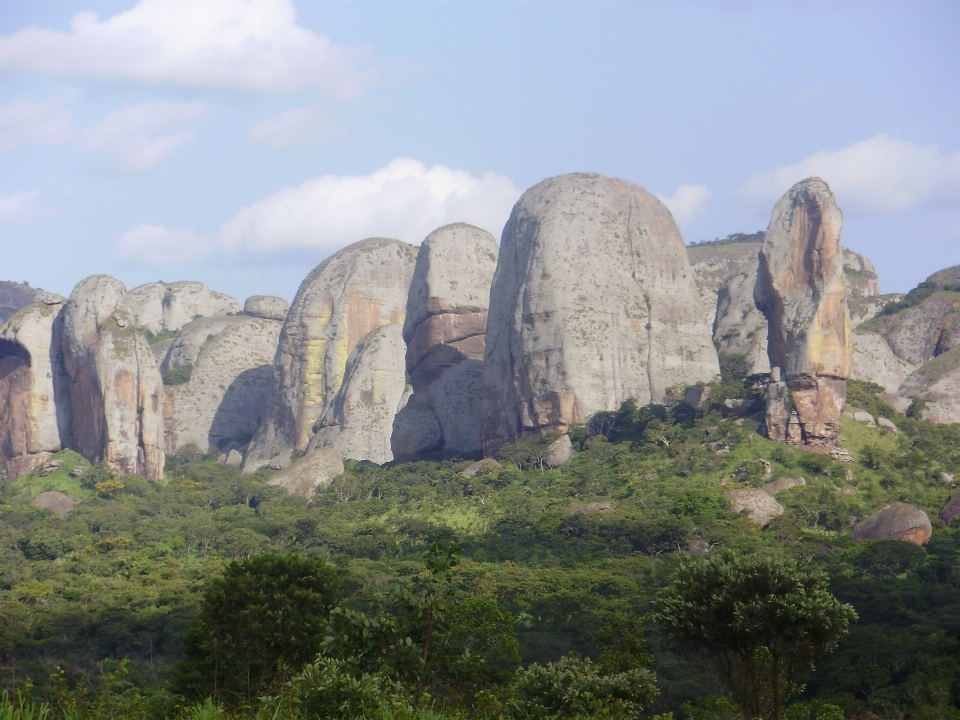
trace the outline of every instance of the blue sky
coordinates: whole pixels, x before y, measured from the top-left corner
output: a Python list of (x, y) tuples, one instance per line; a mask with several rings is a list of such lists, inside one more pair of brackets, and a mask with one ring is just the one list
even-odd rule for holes
[(264, 0), (0, 1), (0, 278), (24, 281), (65, 294), (89, 273), (111, 273), (131, 287), (150, 280), (196, 279), (237, 297), (274, 293), (290, 299), (309, 270), (338, 248), (374, 234), (416, 242), (440, 224), (465, 219), (498, 234), (521, 191), (550, 176), (579, 170), (633, 180), (668, 202), (688, 242), (765, 228), (775, 200), (795, 181), (817, 173), (831, 184), (845, 213), (844, 243), (875, 261), (884, 291), (905, 291), (936, 270), (960, 261), (960, 2), (404, 2), (337, 2)]

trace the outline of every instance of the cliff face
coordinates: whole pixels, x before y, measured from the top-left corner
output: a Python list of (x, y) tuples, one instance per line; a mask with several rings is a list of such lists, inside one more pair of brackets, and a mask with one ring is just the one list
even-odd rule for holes
[(93, 463), (105, 461), (123, 473), (143, 475), (149, 479), (162, 479), (164, 463), (162, 383), (156, 362), (147, 342), (135, 327), (132, 312), (125, 302), (125, 289), (122, 283), (108, 276), (98, 275), (83, 280), (75, 287), (63, 312), (63, 335), (62, 344), (65, 368), (69, 376), (73, 434), (77, 449)]
[(70, 444), (70, 423), (69, 380), (62, 361), (61, 345), (62, 323), (59, 317), (66, 299), (58, 296), (48, 296), (46, 301), (32, 304), (18, 311), (0, 330), (0, 452), (0, 459), (6, 477), (19, 477), (45, 462), (51, 455)]
[[(842, 215), (827, 184), (815, 177), (796, 184), (776, 205), (761, 250), (755, 302), (768, 320), (768, 357), (772, 368), (780, 368), (796, 412), (801, 434), (800, 443), (812, 449), (827, 452), (836, 445), (839, 434), (839, 421), (846, 399), (846, 383), (852, 368), (851, 324), (847, 307), (848, 292), (843, 273), (844, 260), (840, 244)], [(778, 438), (786, 432), (770, 426), (783, 424), (782, 412), (768, 412), (768, 431)]]
[(219, 316), (240, 312), (242, 308), (239, 302), (229, 296), (212, 290), (201, 282), (181, 281), (172, 283), (155, 282), (139, 286), (126, 293), (126, 303), (132, 315), (134, 323), (156, 334), (166, 330), (178, 330), (198, 316), (205, 317)]
[(399, 413), (394, 423), (392, 446), (396, 457), (414, 457), (430, 451), (477, 452), (482, 449), (480, 420), (482, 387), (482, 366), (490, 289), (496, 265), (498, 247), (492, 235), (471, 225), (460, 223), (439, 228), (427, 237), (420, 248), (411, 284), (403, 333), (406, 344), (406, 371), (410, 378), (413, 394), (406, 408)]
[(34, 303), (43, 302), (52, 304), (63, 300), (62, 296), (37, 288), (31, 287), (27, 284), (7, 281), (0, 281), (0, 328), (19, 310)]
[(273, 392), (266, 417), (253, 440), (243, 466), (249, 472), (282, 455), (280, 462), (287, 462), (292, 451), (304, 449), (342, 384), (348, 356), (366, 334), (381, 326), (403, 322), (410, 282), (415, 262), (416, 248), (396, 240), (373, 238), (348, 246), (326, 260), (303, 281), (286, 318), (274, 362)]
[(548, 179), (524, 193), (515, 206), (503, 234), (496, 273), (493, 280), (484, 361), (484, 436), (488, 449), (522, 435), (552, 429), (564, 430), (572, 423), (582, 423), (594, 412), (616, 409), (623, 400), (634, 396), (641, 404), (661, 400), (672, 385), (711, 380), (718, 372), (717, 356), (710, 337), (710, 317), (701, 312), (687, 252), (672, 216), (660, 201), (633, 183), (594, 175), (579, 174)]

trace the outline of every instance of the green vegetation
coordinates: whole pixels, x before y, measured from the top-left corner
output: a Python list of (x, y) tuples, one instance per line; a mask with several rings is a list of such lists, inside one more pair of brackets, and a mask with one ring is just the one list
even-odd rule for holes
[(960, 286), (948, 285), (940, 285), (925, 281), (909, 291), (901, 300), (889, 303), (883, 307), (879, 314), (881, 316), (889, 316), (919, 305), (938, 292), (943, 292), (960, 293)]
[(751, 234), (743, 233), (735, 233), (722, 238), (717, 238), (713, 240), (705, 240), (689, 243), (690, 246), (721, 245), (761, 242), (764, 241), (765, 231), (761, 230)]
[(167, 340), (172, 340), (177, 338), (181, 333), (181, 329), (173, 330), (165, 329), (156, 334), (146, 328), (142, 328), (142, 331), (148, 342), (151, 345)]
[(192, 374), (193, 364), (185, 364), (172, 367), (163, 374), (163, 384), (169, 386), (174, 386), (188, 383)]
[[(831, 644), (824, 635), (798, 656), (781, 688), (783, 719), (960, 719), (960, 534), (936, 518), (956, 489), (942, 485), (939, 474), (960, 472), (960, 430), (894, 414), (868, 383), (849, 383), (849, 405), (895, 420), (897, 436), (844, 418), (842, 432), (856, 459), (850, 466), (765, 440), (756, 433), (756, 418), (724, 417), (724, 399), (755, 399), (757, 390), (736, 360), (725, 362), (722, 382), (713, 384), (706, 407), (627, 404), (570, 432), (578, 455), (556, 470), (541, 462), (545, 439), (527, 439), (501, 449), (501, 465), (469, 479), (458, 474), (469, 460), (400, 463), (382, 468), (353, 464), (308, 501), (267, 484), (269, 470), (248, 477), (193, 449), (169, 458), (163, 483), (114, 474), (65, 451), (59, 470), (0, 483), (0, 688), (10, 694), (0, 718), (50, 703), (50, 718), (357, 717), (384, 718), (665, 717), (734, 718), (742, 701), (714, 672), (714, 654), (694, 651), (653, 615), (658, 593), (738, 554), (750, 567), (783, 569), (783, 578), (814, 578), (794, 586), (829, 604), (825, 591), (860, 616), (811, 671), (805, 660)], [(850, 541), (850, 524), (895, 501), (911, 502), (929, 513), (935, 532), (928, 546)], [(804, 477), (807, 483), (777, 495), (786, 512), (764, 529), (730, 511), (724, 490), (766, 483), (762, 458), (778, 477)], [(64, 520), (29, 503), (47, 489), (59, 489), (80, 502)], [(228, 684), (208, 668), (224, 642), (232, 645)], [(754, 653), (757, 687), (769, 696), (767, 655)], [(757, 606), (778, 596), (755, 591)], [(295, 633), (296, 643), (270, 640), (319, 625)], [(82, 477), (69, 477), (74, 464), (84, 466)]]

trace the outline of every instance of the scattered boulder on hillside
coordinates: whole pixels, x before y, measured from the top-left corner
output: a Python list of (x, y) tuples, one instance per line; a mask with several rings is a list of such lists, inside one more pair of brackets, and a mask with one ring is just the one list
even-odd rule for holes
[[(394, 426), (395, 444), (393, 450), (395, 457), (415, 457), (433, 451), (476, 452), (482, 449), (481, 427), (482, 365), (490, 288), (496, 265), (498, 248), (494, 237), (482, 229), (462, 222), (438, 228), (425, 239), (418, 254), (409, 293), (403, 335), (406, 345), (406, 371), (410, 378), (413, 394), (407, 406), (397, 415)], [(434, 414), (434, 423), (426, 414)]]
[(573, 459), (575, 452), (571, 441), (568, 435), (562, 435), (548, 446), (544, 459), (545, 464), (553, 468), (561, 467), (569, 463)]
[(77, 503), (64, 493), (57, 491), (46, 491), (38, 495), (31, 501), (30, 505), (36, 507), (49, 510), (58, 515), (61, 519), (65, 518), (70, 513)]
[(861, 410), (853, 410), (851, 411), (845, 411), (843, 415), (858, 422), (872, 426), (876, 426), (876, 420), (869, 412)]
[(772, 496), (776, 496), (780, 492), (794, 487), (807, 485), (805, 479), (801, 477), (799, 478), (780, 478), (777, 480), (763, 485), (761, 489)]
[(901, 540), (922, 546), (928, 542), (932, 534), (932, 526), (928, 517), (925, 513), (912, 505), (903, 503), (895, 503), (870, 516), (855, 526), (852, 532), (852, 540)]
[(289, 310), (289, 304), (285, 299), (274, 296), (268, 296), (257, 295), (249, 297), (245, 302), (243, 310), (245, 314), (256, 317), (273, 320), (284, 321)]
[(32, 304), (19, 310), (0, 329), (0, 462), (6, 477), (18, 477), (43, 464), (55, 453), (70, 444), (71, 420), (69, 396), (69, 379), (62, 361), (62, 322), (60, 317), (66, 298), (50, 295), (46, 301)]
[(873, 382), (879, 385), (889, 392), (895, 393), (909, 375), (916, 369), (914, 365), (898, 357), (890, 347), (885, 338), (877, 334), (865, 332), (856, 332), (852, 333), (853, 361), (851, 379)]
[(135, 324), (156, 334), (166, 331), (177, 331), (198, 316), (205, 317), (219, 316), (240, 312), (242, 308), (238, 301), (224, 294), (214, 291), (202, 283), (190, 281), (182, 281), (173, 283), (155, 282), (139, 286), (129, 291), (126, 296), (126, 302)]
[(899, 433), (899, 429), (892, 421), (887, 418), (883, 417), (877, 417), (877, 425), (884, 431), (891, 434), (895, 435)]
[(761, 489), (752, 488), (731, 489), (724, 493), (730, 502), (732, 512), (739, 513), (745, 510), (750, 520), (762, 526), (766, 526), (776, 517), (784, 513), (784, 507), (777, 502), (771, 494)]
[(274, 362), (273, 390), (267, 413), (252, 442), (244, 461), (244, 471), (251, 472), (278, 457), (306, 448), (318, 420), (324, 416), (340, 389), (349, 355), (364, 336), (380, 326), (402, 323), (405, 316), (408, 292), (416, 258), (416, 249), (398, 240), (371, 238), (346, 247), (327, 259), (309, 274), (300, 287), (285, 320)]
[(392, 324), (373, 330), (361, 339), (348, 358), (342, 384), (335, 398), (318, 424), (317, 430), (307, 448), (333, 447), (343, 459), (366, 460), (379, 464), (392, 460), (391, 435), (395, 416), (406, 400), (404, 372), (406, 348), (403, 341), (401, 324)]
[(953, 519), (960, 515), (960, 492), (951, 498), (942, 509), (939, 514), (940, 519), (947, 525), (951, 527)]
[[(818, 452), (828, 452), (838, 444), (841, 414), (846, 401), (846, 383), (852, 368), (851, 326), (847, 306), (848, 292), (843, 273), (844, 261), (840, 241), (842, 214), (829, 187), (819, 178), (811, 178), (794, 185), (775, 207), (760, 254), (760, 266), (755, 300), (769, 322), (768, 353), (772, 368), (781, 368), (800, 426), (802, 445)], [(767, 428), (771, 438), (784, 436), (782, 413), (768, 413)]]
[(483, 459), (476, 461), (460, 472), (460, 475), (468, 478), (473, 477), (482, 472), (501, 469), (501, 464), (493, 458), (483, 458)]
[(701, 312), (685, 246), (671, 214), (659, 200), (631, 182), (589, 174), (576, 174), (548, 179), (526, 191), (514, 207), (504, 231), (491, 293), (484, 362), (483, 428), (486, 452), (526, 434), (565, 429), (599, 411), (615, 411), (624, 400), (633, 397), (641, 404), (662, 401), (668, 387), (711, 381), (720, 371), (711, 338), (710, 317)]
[(0, 328), (19, 310), (34, 303), (42, 303), (53, 305), (64, 302), (65, 298), (57, 294), (37, 288), (33, 288), (26, 284), (7, 281), (0, 281)]
[(62, 345), (65, 368), (70, 378), (70, 398), (72, 409), (72, 430), (77, 449), (92, 463), (105, 461), (124, 474), (138, 474), (150, 479), (162, 479), (164, 466), (163, 409), (161, 376), (148, 344), (136, 325), (131, 311), (125, 300), (125, 288), (120, 281), (105, 275), (96, 275), (81, 281), (74, 289), (63, 311), (63, 332)]
[[(273, 377), (273, 363), (282, 324), (279, 320), (241, 315), (198, 319), (188, 323), (170, 347), (161, 365), (168, 383), (164, 389), (165, 450), (170, 455), (191, 442), (205, 452), (209, 446), (223, 446), (232, 439), (244, 445), (252, 436), (269, 406)], [(178, 370), (186, 380), (170, 384), (171, 373)]]
[(310, 498), (317, 487), (328, 482), (345, 471), (342, 460), (334, 449), (329, 447), (321, 447), (307, 454), (268, 479), (268, 484), (282, 487), (291, 493)]
[(920, 413), (923, 418), (932, 422), (943, 424), (960, 422), (960, 347), (939, 355), (919, 368), (905, 380), (898, 393), (904, 397), (918, 398), (923, 401), (924, 406)]

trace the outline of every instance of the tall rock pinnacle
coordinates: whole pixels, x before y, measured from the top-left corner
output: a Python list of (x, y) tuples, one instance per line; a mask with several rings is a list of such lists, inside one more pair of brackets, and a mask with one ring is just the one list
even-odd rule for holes
[[(768, 401), (768, 434), (773, 439), (793, 442), (821, 452), (829, 452), (837, 443), (842, 412), (846, 401), (846, 382), (852, 370), (851, 323), (848, 308), (848, 292), (843, 275), (844, 258), (840, 244), (842, 214), (828, 185), (818, 178), (810, 178), (794, 185), (775, 206), (760, 254), (760, 263), (755, 299), (768, 321), (768, 354), (771, 368), (779, 369), (786, 387), (771, 385)], [(793, 417), (787, 406), (787, 393), (797, 415)], [(790, 428), (799, 425), (799, 434)]]

